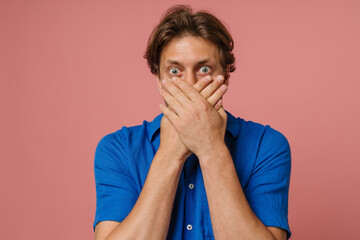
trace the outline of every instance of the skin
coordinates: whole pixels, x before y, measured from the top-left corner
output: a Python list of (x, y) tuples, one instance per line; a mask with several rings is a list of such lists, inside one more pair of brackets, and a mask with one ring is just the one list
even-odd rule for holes
[(174, 63), (173, 58), (180, 64), (181, 74), (168, 80), (162, 80), (161, 84), (164, 89), (160, 89), (160, 93), (169, 106), (161, 105), (161, 110), (175, 128), (182, 143), (199, 158), (199, 162), (201, 167), (208, 200), (214, 235), (215, 239), (286, 239), (286, 231), (280, 228), (264, 226), (251, 209), (243, 192), (235, 169), (231, 155), (224, 141), (226, 126), (227, 115), (222, 107), (218, 111), (211, 106), (201, 94), (192, 87), (198, 76), (196, 71), (200, 59), (208, 59), (207, 63), (212, 63), (211, 74), (215, 75), (221, 72), (217, 47), (212, 43), (200, 38), (190, 36), (172, 40), (162, 54), (161, 61), (161, 69), (173, 73), (177, 72), (168, 67), (168, 63)]
[(185, 37), (172, 39), (162, 51), (160, 59), (160, 72), (156, 79), (160, 93), (166, 104), (161, 104), (160, 108), (164, 115), (161, 121), (160, 145), (151, 165), (146, 181), (135, 206), (123, 222), (107, 221), (100, 222), (95, 228), (95, 239), (166, 239), (174, 200), (181, 170), (188, 156), (192, 153), (197, 155), (201, 167), (208, 200), (213, 230), (215, 239), (286, 239), (286, 231), (280, 228), (264, 226), (252, 211), (243, 192), (230, 154), (224, 141), (226, 126), (227, 115), (222, 106), (222, 97), (226, 91), (229, 79), (224, 79), (225, 72), (220, 65), (218, 49), (215, 45), (201, 38), (187, 36)]
[[(154, 157), (142, 190), (135, 205), (127, 217), (121, 223), (116, 221), (103, 221), (98, 223), (95, 228), (95, 240), (112, 239), (166, 239), (168, 231), (175, 196), (181, 172), (186, 159), (191, 153), (189, 149), (181, 142), (176, 130), (167, 118), (163, 117), (161, 121), (160, 142), (160, 146)], [(225, 94), (226, 90), (219, 88), (223, 85), (224, 77), (220, 76), (213, 78), (211, 75), (207, 74), (196, 79), (196, 83), (192, 87), (201, 94), (214, 109), (219, 110), (222, 103), (221, 97)], [(159, 89), (163, 88), (159, 82), (160, 74), (156, 77)], [(170, 79), (163, 72), (161, 76)]]
[[(224, 110), (221, 106), (222, 101), (221, 97), (215, 108), (211, 107), (215, 101), (227, 91), (228, 79), (224, 79), (224, 71), (220, 64), (219, 57), (219, 51), (213, 44), (200, 38), (187, 37), (177, 38), (171, 40), (162, 51), (160, 58), (160, 73), (157, 77), (158, 88), (161, 95), (164, 99), (167, 106), (170, 100), (172, 106), (168, 108), (173, 112), (172, 108), (179, 110), (180, 105), (177, 100), (166, 98), (169, 94), (166, 88), (167, 85), (163, 86), (162, 81), (176, 80), (182, 83), (186, 83), (191, 86), (196, 86), (191, 90), (196, 91), (198, 99), (202, 100), (203, 106), (210, 108), (215, 112), (221, 111), (225, 119), (222, 125), (223, 130), (225, 130), (226, 125), (226, 114)], [(184, 162), (192, 152), (196, 154), (196, 151), (184, 145), (179, 135), (182, 134), (169, 122), (169, 118), (163, 117), (161, 124), (161, 130), (167, 132), (167, 137), (161, 138), (160, 144), (160, 148), (178, 155)], [(225, 83), (213, 93), (214, 89), (209, 88), (202, 91), (195, 84), (205, 77), (209, 77), (220, 83)], [(191, 101), (186, 101), (183, 105), (190, 107)], [(196, 124), (191, 124), (185, 127), (190, 127), (189, 131), (194, 130), (191, 126)], [(200, 134), (206, 134), (205, 139), (209, 133), (205, 132)], [(189, 123), (193, 116), (189, 115)], [(192, 141), (198, 141), (195, 137)], [(181, 93), (175, 89), (174, 92)], [(189, 99), (186, 96), (183, 100)], [(197, 102), (194, 106), (200, 105)], [(209, 141), (211, 138), (207, 138)]]

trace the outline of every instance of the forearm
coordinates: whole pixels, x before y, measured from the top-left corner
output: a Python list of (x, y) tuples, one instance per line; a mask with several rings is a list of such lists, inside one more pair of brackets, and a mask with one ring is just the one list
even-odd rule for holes
[(114, 230), (107, 239), (109, 240), (130, 239), (166, 239), (168, 231), (173, 205), (179, 179), (183, 164), (182, 164), (174, 159), (170, 159), (165, 153), (157, 151), (150, 168), (142, 190), (137, 201), (129, 215)]
[(230, 153), (225, 145), (220, 150), (206, 155), (199, 158), (203, 176), (209, 207), (212, 225), (215, 239), (262, 239), (275, 239), (271, 233), (256, 216), (249, 205), (241, 187)]

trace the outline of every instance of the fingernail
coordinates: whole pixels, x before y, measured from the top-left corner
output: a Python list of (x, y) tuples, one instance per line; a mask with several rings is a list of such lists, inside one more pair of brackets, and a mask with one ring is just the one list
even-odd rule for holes
[(220, 75), (217, 77), (217, 81), (220, 83), (224, 81), (224, 77), (221, 75)]
[(167, 83), (166, 79), (163, 79), (162, 82), (162, 84), (166, 84)]
[(220, 88), (224, 91), (228, 90), (227, 89), (227, 86), (226, 85), (222, 85)]

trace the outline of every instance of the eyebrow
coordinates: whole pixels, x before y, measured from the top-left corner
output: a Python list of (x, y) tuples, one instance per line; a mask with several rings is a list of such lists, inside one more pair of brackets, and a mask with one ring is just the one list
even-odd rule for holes
[[(208, 58), (202, 60), (198, 62), (197, 61), (197, 65), (199, 65), (209, 62), (213, 62), (212, 59)], [(182, 65), (181, 63), (175, 60), (167, 60), (166, 63), (171, 64), (178, 65)]]

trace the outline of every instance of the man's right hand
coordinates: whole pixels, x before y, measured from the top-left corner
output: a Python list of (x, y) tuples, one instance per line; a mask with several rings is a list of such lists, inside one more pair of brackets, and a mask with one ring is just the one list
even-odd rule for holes
[[(175, 128), (169, 120), (164, 116), (163, 116), (161, 120), (160, 133), (160, 142), (159, 151), (164, 151), (164, 153), (169, 154), (169, 157), (178, 159), (182, 165), (186, 160), (192, 153), (183, 143), (179, 137), (177, 132)], [(211, 76), (208, 75), (195, 83), (193, 87), (200, 92), (201, 95), (208, 100), (209, 104), (218, 110), (222, 107), (222, 98), (226, 91), (222, 91), (220, 88), (224, 81), (224, 77), (221, 75), (219, 75), (212, 80), (211, 81)]]

